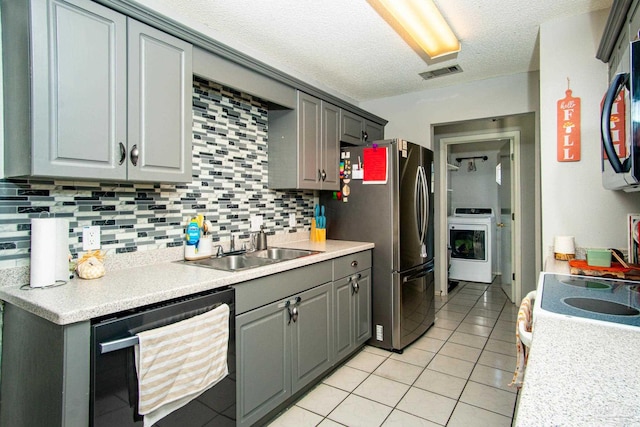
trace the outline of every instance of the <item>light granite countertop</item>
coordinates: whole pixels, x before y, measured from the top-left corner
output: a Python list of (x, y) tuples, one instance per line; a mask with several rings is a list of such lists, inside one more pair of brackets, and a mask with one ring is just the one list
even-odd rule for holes
[[(514, 421), (514, 426), (640, 426), (640, 411), (638, 407), (640, 399), (640, 328), (561, 315), (539, 310), (541, 286), (541, 279), (538, 286), (538, 298), (534, 306), (533, 337), (524, 380)], [(545, 265), (545, 271), (558, 274), (569, 274), (568, 262), (553, 260)]]
[(234, 284), (374, 248), (373, 243), (328, 240), (324, 242), (312, 242), (306, 240), (277, 243), (278, 247), (315, 250), (321, 253), (242, 271), (230, 272), (194, 266), (179, 262), (165, 261), (135, 267), (110, 269), (107, 264), (107, 274), (100, 279), (86, 280), (75, 278), (63, 286), (47, 288), (33, 288), (21, 289), (22, 284), (16, 284), (0, 287), (0, 299), (12, 304), (57, 324), (64, 325), (87, 320), (133, 308)]

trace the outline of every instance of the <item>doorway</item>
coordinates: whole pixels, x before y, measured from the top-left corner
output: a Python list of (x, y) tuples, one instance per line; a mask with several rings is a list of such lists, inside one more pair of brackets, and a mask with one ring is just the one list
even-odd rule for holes
[[(495, 231), (497, 251), (495, 270), (496, 276), (508, 297), (517, 305), (528, 291), (535, 289), (541, 257), (539, 186), (539, 151), (536, 135), (536, 120), (534, 112), (517, 115), (473, 120), (432, 126), (434, 149), (436, 156), (435, 178), (436, 198), (436, 240), (439, 246), (435, 253), (448, 253), (448, 217), (456, 207), (491, 207), (495, 215)], [(449, 264), (445, 257), (438, 257), (436, 289), (446, 296), (448, 289), (447, 275)], [(480, 156), (480, 160), (486, 155), (492, 159), (484, 163), (476, 158), (470, 166), (468, 158), (458, 163), (457, 158)], [(455, 187), (465, 175), (468, 179), (457, 192)], [(481, 179), (479, 173), (483, 167), (485, 175), (483, 186), (477, 187)], [(478, 200), (477, 194), (485, 196)]]
[[(448, 172), (445, 177), (447, 190), (446, 211), (449, 217), (459, 208), (475, 208), (490, 209), (493, 217), (489, 223), (492, 229), (487, 230), (487, 250), (493, 253), (491, 268), (493, 281), (499, 283), (510, 300), (515, 301), (518, 282), (512, 278), (522, 276), (514, 268), (519, 264), (514, 261), (521, 255), (515, 250), (518, 246), (512, 225), (512, 213), (516, 211), (516, 186), (511, 184), (516, 181), (517, 168), (513, 164), (518, 155), (517, 151), (520, 139), (520, 131), (498, 132), (440, 138), (441, 161), (446, 158)], [(452, 227), (450, 222), (462, 220), (454, 217), (448, 220), (448, 228)], [(480, 268), (482, 264), (478, 263), (468, 266)]]

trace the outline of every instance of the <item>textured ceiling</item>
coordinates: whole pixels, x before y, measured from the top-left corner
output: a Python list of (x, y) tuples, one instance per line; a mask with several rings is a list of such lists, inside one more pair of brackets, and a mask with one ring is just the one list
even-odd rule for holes
[[(404, 42), (365, 0), (136, 0), (142, 4), (272, 66), (355, 102), (445, 86), (538, 69), (537, 40), (539, 24), (553, 19), (611, 7), (612, 0), (435, 0), (463, 46), (456, 58), (429, 65)], [(464, 72), (425, 81), (417, 74), (459, 63)]]

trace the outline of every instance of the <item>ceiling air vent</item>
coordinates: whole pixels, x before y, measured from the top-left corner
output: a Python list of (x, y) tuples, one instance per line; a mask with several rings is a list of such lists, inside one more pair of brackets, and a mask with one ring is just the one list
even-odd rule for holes
[(457, 65), (450, 66), (443, 68), (425, 72), (419, 74), (423, 79), (427, 80), (447, 75), (452, 74), (458, 73), (463, 71), (461, 67)]

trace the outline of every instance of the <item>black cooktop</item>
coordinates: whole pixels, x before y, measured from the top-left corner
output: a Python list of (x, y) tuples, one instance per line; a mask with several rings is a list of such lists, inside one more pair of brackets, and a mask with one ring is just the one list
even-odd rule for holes
[(629, 281), (589, 277), (552, 274), (547, 273), (543, 275), (541, 309), (560, 314), (635, 326), (640, 326), (640, 283)]

